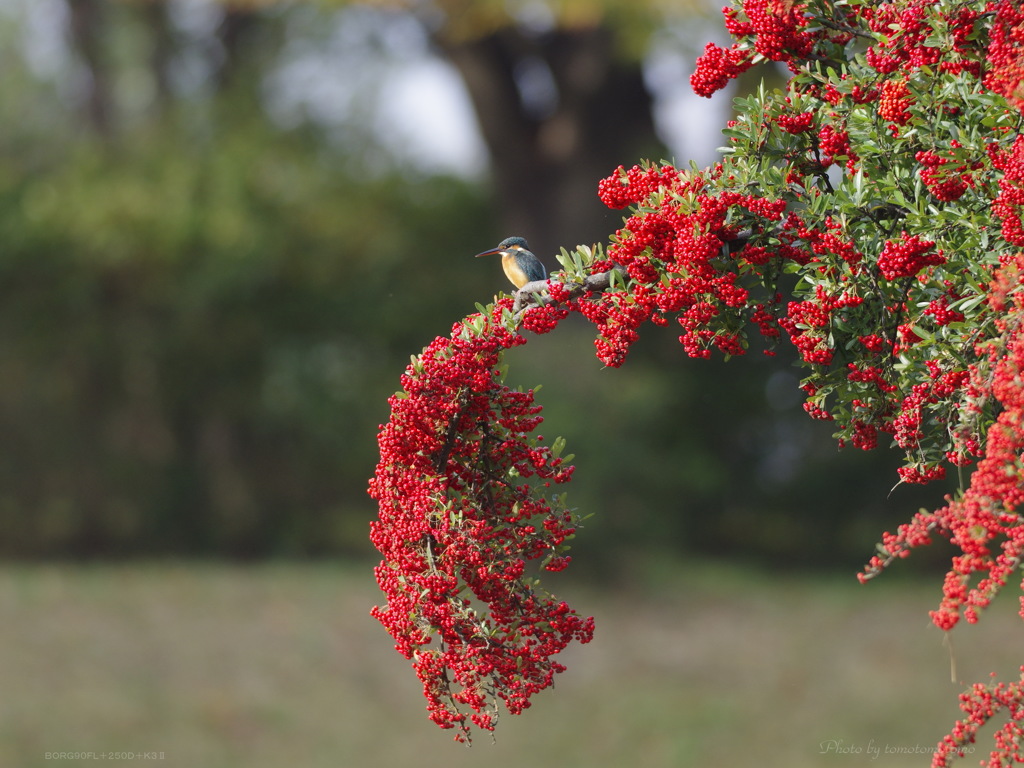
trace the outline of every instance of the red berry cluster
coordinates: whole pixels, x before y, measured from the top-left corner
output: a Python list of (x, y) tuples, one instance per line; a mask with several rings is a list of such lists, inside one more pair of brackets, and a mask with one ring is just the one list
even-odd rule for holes
[(555, 329), (560, 321), (569, 315), (569, 309), (565, 307), (552, 305), (527, 308), (523, 313), (521, 320), (522, 328), (537, 334), (546, 334)]
[(1008, 719), (997, 731), (994, 737), (996, 748), (990, 753), (987, 765), (993, 768), (1000, 768), (1020, 763), (1021, 745), (1024, 739), (1024, 667), (1020, 667), (1021, 678), (1016, 682), (976, 683), (967, 691), (960, 695), (960, 708), (967, 717), (957, 722), (951, 733), (944, 737), (933, 756), (931, 768), (946, 768), (952, 759), (965, 756), (967, 746), (975, 743), (979, 730), (1000, 713), (1005, 713)]
[(909, 2), (874, 5), (865, 10), (871, 31), (884, 36), (883, 40), (869, 47), (866, 53), (867, 64), (883, 74), (890, 74), (901, 69), (913, 69), (937, 64), (943, 52), (936, 46), (930, 44), (928, 39), (933, 30), (928, 18), (928, 6), (932, 4), (927, 0), (914, 0)]
[(995, 217), (1002, 221), (1002, 236), (1008, 242), (1019, 247), (1024, 247), (1024, 186), (1024, 133), (1016, 137), (1010, 150), (1002, 150), (995, 141), (990, 145), (989, 154), (993, 166), (998, 170), (1003, 171), (1003, 176), (999, 181), (999, 193), (992, 204), (992, 211)]
[(895, 79), (891, 80), (884, 80), (879, 87), (879, 96), (878, 113), (881, 118), (897, 126), (906, 125), (912, 118), (909, 109), (914, 102), (906, 79)]
[(812, 128), (814, 121), (814, 114), (810, 112), (801, 112), (794, 114), (785, 114), (781, 115), (776, 119), (776, 123), (785, 131), (791, 134), (798, 134), (806, 132)]
[(754, 50), (766, 59), (773, 61), (788, 61), (792, 58), (805, 58), (812, 52), (817, 36), (807, 29), (806, 19), (803, 13), (803, 5), (792, 0), (742, 0), (742, 15), (737, 9), (724, 9), (726, 29), (735, 37), (750, 37), (754, 39)]
[(809, 364), (827, 366), (832, 362), (834, 352), (828, 341), (829, 332), (836, 313), (846, 308), (859, 307), (863, 302), (859, 296), (842, 294), (838, 296), (829, 296), (820, 286), (813, 299), (789, 303), (786, 316), (779, 321), (779, 325), (785, 330), (804, 361)]
[(709, 357), (713, 348), (727, 355), (743, 354), (742, 327), (756, 314), (756, 324), (766, 336), (777, 336), (778, 330), (763, 302), (751, 304), (749, 289), (741, 285), (742, 274), (762, 270), (769, 260), (807, 260), (804, 252), (796, 248), (782, 248), (772, 253), (757, 247), (746, 250), (742, 226), (728, 221), (734, 219), (761, 231), (780, 222), (787, 204), (737, 192), (706, 193), (718, 173), (686, 174), (666, 165), (656, 168), (619, 169), (598, 186), (603, 201), (615, 207), (624, 204), (657, 206), (627, 218), (608, 250), (607, 261), (595, 265), (594, 270), (616, 265), (634, 283), (630, 291), (608, 291), (591, 300), (578, 302), (575, 308), (599, 327), (598, 356), (607, 366), (621, 366), (643, 323), (666, 324), (672, 315), (684, 330), (679, 340), (690, 357)]
[(955, 322), (964, 322), (965, 316), (962, 312), (950, 308), (950, 296), (943, 295), (928, 304), (923, 313), (925, 315), (929, 315), (933, 317), (936, 325), (941, 326), (945, 326)]
[(629, 294), (623, 291), (610, 291), (603, 293), (600, 301), (583, 301), (576, 304), (576, 308), (582, 315), (595, 324), (600, 334), (594, 342), (598, 358), (610, 367), (618, 367), (622, 365), (632, 344), (639, 338), (638, 328), (646, 321), (651, 319), (650, 312), (631, 298)]
[(823, 154), (822, 163), (827, 166), (835, 162), (837, 157), (843, 157), (847, 158), (846, 166), (848, 170), (853, 171), (859, 158), (856, 152), (852, 149), (849, 139), (849, 133), (830, 124), (825, 124), (820, 130), (818, 136), (820, 149)]
[(752, 66), (757, 57), (772, 61), (785, 62), (793, 68), (797, 62), (819, 55), (824, 55), (833, 48), (842, 48), (853, 36), (853, 29), (846, 25), (847, 9), (833, 5), (829, 12), (830, 23), (826, 25), (813, 24), (814, 15), (806, 11), (811, 3), (800, 3), (793, 0), (742, 0), (741, 9), (723, 8), (726, 27), (733, 36), (742, 41), (726, 49), (709, 43), (697, 63), (696, 70), (689, 81), (696, 94), (709, 97)]
[[(709, 357), (714, 348), (730, 356), (744, 353), (744, 323), (751, 323), (769, 340), (784, 331), (806, 364), (822, 372), (818, 378), (827, 385), (807, 388), (806, 410), (816, 418), (836, 421), (841, 442), (865, 449), (874, 448), (883, 432), (908, 453), (908, 465), (899, 471), (904, 482), (926, 483), (944, 476), (943, 458), (962, 465), (978, 452), (965, 449), (973, 432), (953, 446), (948, 442), (959, 429), (966, 378), (965, 370), (925, 362), (919, 383), (894, 384), (893, 360), (924, 341), (917, 331), (929, 317), (936, 328), (965, 321), (954, 303), (962, 298), (950, 280), (939, 282), (923, 270), (946, 263), (935, 242), (905, 233), (882, 242), (873, 270), (864, 270), (865, 256), (847, 231), (848, 223), (828, 214), (817, 227), (790, 210), (787, 214), (782, 200), (759, 199), (732, 190), (721, 166), (702, 174), (684, 174), (668, 166), (619, 170), (600, 185), (602, 197), (615, 204), (630, 203), (638, 210), (625, 221), (600, 268), (619, 267), (629, 281), (627, 286), (576, 302), (574, 307), (599, 326), (598, 355), (607, 365), (620, 366), (645, 323), (664, 324), (673, 317), (685, 329), (680, 341), (690, 357)], [(821, 282), (799, 300), (783, 305), (781, 295), (773, 294), (768, 302), (755, 300), (752, 288), (787, 263), (833, 279), (839, 287), (829, 290)], [(852, 394), (849, 412), (837, 421), (826, 406), (826, 398), (841, 386), (831, 371), (838, 348), (860, 347), (864, 362), (852, 366), (841, 387)], [(884, 333), (858, 333), (843, 344), (839, 330), (865, 321), (893, 329)], [(914, 305), (921, 307), (914, 323), (901, 321)], [(940, 441), (936, 444), (932, 425), (943, 425)], [(754, 243), (764, 237), (769, 246)]]
[[(919, 171), (920, 178), (934, 198), (942, 202), (953, 202), (959, 199), (975, 182), (970, 172), (981, 168), (981, 163), (977, 162), (969, 166), (965, 163), (955, 163), (950, 157), (941, 155), (933, 150), (916, 152), (915, 158), (922, 166)], [(953, 140), (950, 145), (953, 150), (959, 148), (959, 143)]]
[[(836, 332), (863, 317), (882, 317), (885, 325), (908, 313), (907, 293), (912, 285), (924, 295), (939, 295), (923, 303), (917, 323), (929, 316), (938, 328), (965, 319), (950, 303), (962, 298), (947, 280), (937, 289), (921, 270), (946, 263), (935, 243), (906, 233), (884, 242), (876, 260), (877, 273), (863, 270), (865, 257), (839, 220), (828, 215), (817, 227), (785, 209), (784, 201), (759, 198), (730, 190), (720, 167), (703, 174), (684, 174), (670, 167), (619, 169), (600, 185), (602, 197), (615, 204), (631, 203), (639, 209), (625, 221), (600, 268), (619, 267), (630, 281), (628, 286), (581, 300), (572, 306), (598, 325), (597, 355), (608, 365), (621, 365), (644, 323), (665, 324), (673, 316), (685, 331), (679, 340), (690, 357), (709, 357), (714, 348), (730, 356), (744, 353), (745, 323), (751, 323), (769, 340), (784, 330), (805, 363), (829, 374), (839, 343)], [(960, 386), (939, 391), (935, 377), (941, 374), (944, 387), (963, 371), (925, 372), (923, 382), (901, 391), (893, 382), (892, 360), (921, 342), (915, 324), (899, 322), (897, 334), (859, 333), (846, 344), (857, 343), (872, 362), (845, 378), (857, 387), (849, 415), (837, 422), (843, 441), (864, 449), (876, 446), (878, 433), (892, 433), (895, 443), (915, 457), (900, 475), (908, 482), (925, 482), (945, 476), (940, 460), (954, 449), (944, 444), (928, 460), (921, 460), (922, 422), (956, 424), (949, 414), (959, 410)], [(835, 277), (844, 288), (828, 290), (820, 283), (809, 294), (782, 307), (782, 296), (773, 293), (769, 301), (756, 301), (749, 281), (760, 282), (787, 263), (812, 267), (818, 274)], [(836, 384), (808, 391), (807, 410), (817, 418), (833, 418), (823, 403)], [(917, 278), (910, 286), (893, 287), (890, 297), (873, 275), (888, 281)], [(754, 232), (768, 236), (771, 247), (754, 243)], [(967, 454), (958, 450), (954, 454), (961, 463)]]
[(696, 94), (709, 97), (726, 86), (730, 81), (749, 69), (755, 63), (752, 54), (734, 47), (726, 49), (712, 43), (707, 43), (701, 56), (696, 63), (696, 68), (690, 79), (691, 87)]
[(881, 274), (886, 280), (893, 280), (903, 277), (911, 277), (917, 275), (925, 266), (944, 264), (945, 260), (941, 251), (935, 251), (935, 242), (924, 240), (917, 236), (903, 232), (898, 241), (888, 240), (878, 258), (878, 267)]
[[(1019, 85), (1021, 25), (1017, 5), (1009, 0), (989, 1), (984, 13), (960, 3), (950, 8), (937, 8), (934, 0), (907, 0), (867, 3), (847, 7), (817, 0), (797, 4), (794, 0), (742, 0), (741, 8), (723, 8), (727, 30), (739, 41), (727, 49), (708, 43), (691, 79), (691, 86), (697, 95), (710, 96), (753, 65), (757, 57), (787, 63), (794, 73), (808, 61), (827, 61), (831, 55), (845, 54), (844, 48), (857, 34), (873, 33), (877, 41), (866, 50), (866, 63), (881, 75), (933, 66), (950, 74), (965, 73), (980, 77), (983, 59), (975, 40), (975, 23), (988, 14), (999, 13), (999, 29), (988, 57), (997, 67), (988, 76), (994, 89), (1007, 95)], [(858, 97), (867, 100), (875, 97), (870, 88), (862, 90)], [(893, 101), (886, 107), (895, 115), (903, 112)], [(947, 35), (948, 41), (935, 38), (938, 29)], [(827, 23), (815, 24), (815, 19), (827, 19)], [(900, 90), (896, 84), (885, 88)]]
[[(397, 651), (409, 659), (422, 682), (431, 719), (443, 728), (458, 728), (457, 740), (468, 739), (470, 724), (493, 730), (498, 699), (515, 715), (528, 706), (531, 695), (553, 684), (553, 676), (565, 668), (551, 659), (572, 641), (589, 642), (594, 620), (581, 618), (567, 604), (541, 592), (529, 574), (529, 564), (537, 562), (550, 571), (562, 570), (569, 563), (566, 541), (574, 532), (574, 518), (558, 497), (545, 495), (551, 486), (568, 482), (574, 469), (531, 434), (542, 420), (532, 393), (512, 390), (501, 382), (498, 370), (503, 350), (526, 342), (524, 337), (508, 330), (507, 315), (512, 299), (503, 299), (489, 316), (477, 314), (454, 326), (451, 336), (437, 338), (415, 359), (402, 377), (403, 390), (390, 398), (391, 418), (379, 433), (380, 460), (368, 492), (379, 504), (379, 519), (371, 524), (371, 540), (384, 557), (374, 572), (388, 602), (371, 612), (395, 638)], [(534, 309), (527, 313), (535, 325), (548, 323), (552, 313)]]
[(641, 200), (663, 188), (677, 186), (681, 180), (681, 173), (671, 166), (649, 166), (645, 168), (635, 164), (628, 171), (620, 165), (613, 174), (598, 183), (598, 195), (605, 205), (613, 209), (622, 209)]
[(995, 14), (990, 33), (990, 40), (987, 58), (988, 68), (983, 81), (987, 87), (1003, 96), (1016, 108), (1024, 111), (1024, 12), (1019, 3), (1008, 0), (1001, 0), (1001, 2), (989, 3), (990, 8), (994, 6)]
[[(900, 2), (867, 4), (861, 8), (862, 18), (866, 19), (870, 30), (879, 38), (866, 52), (866, 63), (881, 74), (890, 74), (902, 70), (910, 70), (937, 66), (940, 70), (953, 74), (965, 72), (978, 76), (980, 72), (980, 61), (972, 39), (974, 24), (980, 15), (976, 10), (962, 6), (950, 8), (937, 8), (934, 0), (904, 0)], [(949, 33), (950, 44), (944, 45), (935, 37), (936, 29)]]

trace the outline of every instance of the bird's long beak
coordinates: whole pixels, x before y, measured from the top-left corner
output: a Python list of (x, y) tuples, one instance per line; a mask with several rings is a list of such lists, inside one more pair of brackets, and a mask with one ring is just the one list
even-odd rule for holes
[(506, 251), (500, 247), (496, 247), (477, 254), (475, 257), (480, 258), (478, 257), (493, 255), (498, 254), (502, 254)]

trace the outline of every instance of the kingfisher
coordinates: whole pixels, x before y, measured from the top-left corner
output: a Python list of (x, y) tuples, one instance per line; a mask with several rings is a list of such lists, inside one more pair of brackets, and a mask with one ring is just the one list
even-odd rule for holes
[(518, 289), (530, 282), (546, 279), (547, 275), (545, 267), (537, 257), (530, 251), (526, 240), (521, 237), (507, 237), (496, 247), (480, 253), (476, 257), (498, 254), (502, 255), (502, 266), (505, 274), (514, 286)]

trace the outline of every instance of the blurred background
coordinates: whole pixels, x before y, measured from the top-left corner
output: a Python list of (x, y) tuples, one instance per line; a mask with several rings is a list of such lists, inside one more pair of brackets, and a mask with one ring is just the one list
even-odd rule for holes
[[(409, 356), (506, 285), (497, 263), (471, 257), (510, 233), (524, 234), (551, 269), (559, 247), (606, 240), (623, 220), (596, 199), (597, 180), (642, 158), (711, 162), (730, 100), (687, 96), (692, 60), (720, 25), (716, 14), (698, 3), (481, 2), (267, 3), (0, 0), (0, 420), (0, 552), (14, 558), (93, 558), (177, 555), (231, 558), (370, 556), (366, 527), (375, 510), (364, 492), (376, 460), (375, 434)], [(626, 547), (855, 567), (865, 561), (881, 531), (942, 494), (893, 487), (898, 456), (838, 453), (827, 426), (804, 417), (791, 358), (752, 354), (727, 364), (685, 360), (670, 329), (649, 331), (623, 370), (602, 370), (593, 354), (591, 329), (580, 323), (510, 354), (512, 378), (524, 386), (542, 385), (548, 435), (563, 434), (580, 460), (573, 492), (578, 507), (596, 513), (579, 543), (590, 563), (618, 560)]]
[[(0, 765), (43, 765), (46, 750), (163, 750), (182, 765), (275, 765), (301, 743), (312, 765), (342, 765), (345, 739), (359, 741), (360, 765), (391, 764), (403, 754), (381, 712), (404, 712), (430, 748), (449, 756), (448, 738), (426, 722), (414, 677), (366, 612), (376, 600), (367, 525), (377, 512), (365, 489), (377, 459), (375, 435), (408, 357), (507, 285), (496, 262), (471, 257), (509, 234), (524, 235), (551, 269), (558, 247), (606, 240), (622, 221), (596, 198), (597, 180), (642, 158), (706, 165), (714, 160), (731, 99), (702, 100), (689, 94), (688, 75), (705, 41), (724, 42), (716, 6), (700, 0), (413, 0), (264, 2), (63, 0), (0, 0), (0, 556), (0, 605), (6, 606), (0, 686), (15, 691), (0, 723)], [(728, 363), (687, 360), (670, 329), (649, 329), (622, 370), (601, 369), (588, 325), (571, 323), (510, 353), (511, 382), (541, 389), (546, 436), (564, 435), (578, 460), (570, 497), (589, 518), (574, 544), (575, 563), (555, 589), (586, 597), (580, 611), (611, 616), (603, 657), (573, 652), (613, 700), (632, 679), (642, 700), (645, 686), (707, 665), (689, 654), (687, 628), (702, 606), (726, 637), (736, 630), (726, 613), (784, 623), (771, 601), (808, 600), (806, 616), (853, 622), (864, 604), (847, 583), (881, 536), (953, 487), (895, 488), (896, 453), (837, 451), (828, 427), (804, 416), (792, 357), (752, 354)], [(623, 745), (655, 742), (648, 765), (681, 765), (716, 752), (695, 742), (703, 728), (718, 745), (745, 712), (732, 701), (674, 730), (673, 698), (642, 704), (668, 724), (624, 731)], [(914, 633), (924, 633), (946, 553), (938, 545), (900, 569), (932, 578), (926, 596), (912, 580)], [(832, 738), (867, 742), (878, 729), (870, 717), (864, 731), (813, 729), (778, 765), (835, 764), (816, 744)], [(328, 739), (331, 707), (356, 703), (364, 717)], [(825, 678), (807, 671), (773, 684), (796, 685), (810, 701)], [(613, 687), (595, 671), (595, 658), (625, 662)], [(803, 643), (821, 627), (813, 617), (794, 626)], [(575, 705), (548, 694), (536, 709)], [(713, 654), (728, 647), (707, 638), (696, 645)], [(297, 710), (293, 696), (324, 685)], [(594, 700), (585, 674), (574, 695)], [(743, 700), (761, 708), (773, 688)], [(806, 650), (786, 642), (798, 665)], [(631, 754), (608, 749), (609, 765)], [(253, 746), (274, 733), (276, 749)], [(942, 736), (943, 718), (922, 743)]]

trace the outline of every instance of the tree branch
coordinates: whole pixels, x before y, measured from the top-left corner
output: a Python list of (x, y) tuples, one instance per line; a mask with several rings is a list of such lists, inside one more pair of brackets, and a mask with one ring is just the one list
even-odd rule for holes
[(589, 292), (602, 291), (610, 287), (613, 273), (617, 272), (621, 275), (622, 269), (617, 268), (607, 271), (590, 275), (581, 282), (560, 282), (547, 279), (535, 281), (526, 284), (516, 292), (512, 315), (517, 316), (531, 306), (546, 306), (557, 302), (548, 294), (549, 285), (556, 282), (569, 294), (569, 298), (574, 298)]

